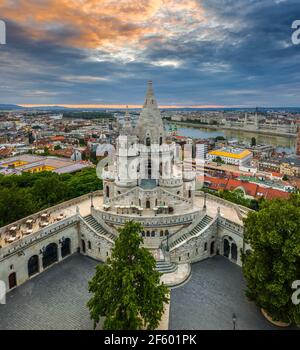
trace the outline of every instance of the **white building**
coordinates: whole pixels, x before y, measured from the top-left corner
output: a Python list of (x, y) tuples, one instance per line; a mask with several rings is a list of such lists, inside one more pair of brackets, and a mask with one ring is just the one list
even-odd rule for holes
[[(181, 161), (177, 160), (174, 144), (168, 142), (152, 88), (152, 82), (149, 82), (147, 96), (136, 129), (131, 126), (129, 113), (127, 112), (125, 125), (118, 139), (116, 151), (108, 164), (99, 163), (96, 174), (103, 173), (103, 190), (68, 201), (0, 228), (0, 280), (4, 281), (9, 291), (54, 264), (61, 261), (71, 254), (78, 252), (104, 262), (111, 256), (111, 251), (118, 236), (118, 229), (130, 220), (140, 222), (143, 227), (141, 234), (144, 246), (152, 252), (157, 261), (157, 268), (164, 273), (176, 273), (179, 265), (200, 261), (220, 253), (241, 266), (241, 250), (249, 249), (243, 239), (243, 218), (249, 209), (239, 207), (222, 199), (199, 192), (195, 193), (195, 173), (191, 170), (180, 172)], [(183, 278), (188, 279), (190, 268), (187, 268)]]

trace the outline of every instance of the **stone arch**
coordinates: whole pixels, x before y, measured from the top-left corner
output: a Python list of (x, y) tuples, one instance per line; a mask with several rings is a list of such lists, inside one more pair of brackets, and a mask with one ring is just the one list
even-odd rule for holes
[(28, 277), (30, 277), (38, 273), (39, 273), (39, 259), (38, 255), (32, 255), (28, 260), (27, 266), (28, 268)]
[(61, 253), (62, 257), (63, 258), (68, 255), (71, 254), (71, 242), (70, 238), (66, 238), (62, 243), (61, 249)]
[(12, 272), (8, 277), (9, 285), (9, 289), (11, 289), (17, 286), (17, 283), (16, 272)]
[(223, 241), (223, 255), (228, 258), (229, 258), (230, 254), (230, 244), (228, 239), (226, 238), (224, 238)]
[(231, 246), (231, 259), (236, 260), (238, 259), (238, 252), (236, 243), (232, 243)]
[(81, 241), (81, 248), (83, 253), (86, 253), (86, 248), (85, 241), (83, 238)]
[(150, 201), (148, 198), (146, 201), (146, 208), (149, 209), (150, 209)]
[(58, 247), (56, 243), (52, 243), (48, 244), (43, 254), (43, 259), (42, 257), (43, 264), (43, 268), (45, 268), (53, 264), (58, 261)]

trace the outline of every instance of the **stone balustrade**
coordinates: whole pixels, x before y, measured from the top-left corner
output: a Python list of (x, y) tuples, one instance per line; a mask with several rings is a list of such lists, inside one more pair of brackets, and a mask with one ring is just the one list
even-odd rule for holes
[[(60, 210), (63, 210), (80, 203), (84, 200), (85, 200), (89, 199), (91, 194), (89, 193), (84, 195), (83, 195), (56, 205), (43, 210), (33, 214), (14, 222), (0, 228), (0, 236), (9, 231), (11, 227), (15, 226), (19, 226), (23, 224), (28, 220), (30, 219), (35, 220), (39, 218), (43, 213), (47, 213), (50, 214)], [(99, 190), (92, 193), (93, 197), (102, 196), (103, 194), (103, 190)]]
[[(188, 213), (177, 215), (167, 215), (153, 216), (141, 217), (134, 215), (131, 217), (136, 221), (141, 222), (144, 227), (167, 227), (170, 225), (177, 225), (190, 224), (196, 218), (199, 213), (199, 210)], [(94, 209), (98, 216), (100, 216), (102, 220), (108, 223), (119, 225), (123, 225), (126, 222), (131, 219), (130, 215), (115, 214), (110, 212), (103, 212), (100, 210)]]
[(218, 225), (222, 226), (227, 230), (228, 230), (237, 235), (241, 237), (243, 237), (244, 227), (241, 225), (239, 225), (225, 218), (219, 216)]
[(163, 246), (166, 246), (166, 241), (168, 240), (169, 245), (173, 243), (177, 239), (187, 233), (191, 232), (199, 223), (204, 217), (206, 215), (205, 212), (199, 211), (198, 212), (193, 221), (192, 225), (191, 225), (186, 228), (180, 230), (169, 235), (168, 238), (164, 238), (161, 243), (162, 243)]
[(26, 249), (30, 245), (35, 243), (39, 240), (46, 238), (51, 235), (56, 233), (61, 230), (71, 225), (76, 224), (79, 220), (78, 214), (74, 215), (66, 218), (58, 222), (51, 224), (45, 228), (43, 228), (28, 236), (24, 236), (16, 241), (0, 249), (0, 260), (4, 258), (21, 250)]

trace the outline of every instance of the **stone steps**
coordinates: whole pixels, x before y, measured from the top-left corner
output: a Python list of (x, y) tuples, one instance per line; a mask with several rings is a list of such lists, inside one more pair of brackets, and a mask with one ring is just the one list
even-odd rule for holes
[(104, 229), (102, 225), (96, 221), (96, 219), (91, 215), (87, 215), (89, 216), (84, 217), (84, 219), (94, 230), (100, 234), (105, 236), (112, 240), (115, 240), (116, 238), (116, 236), (112, 233), (109, 232), (105, 229)]
[(165, 261), (157, 261), (156, 264), (156, 270), (163, 274), (170, 273), (177, 271), (178, 266), (176, 264), (167, 262)]
[(213, 219), (210, 216), (206, 215), (205, 215), (203, 219), (194, 227), (191, 231), (184, 234), (178, 238), (173, 242), (170, 244), (170, 248), (172, 248), (176, 246), (178, 244), (183, 242), (189, 238), (196, 235), (199, 232), (209, 225)]

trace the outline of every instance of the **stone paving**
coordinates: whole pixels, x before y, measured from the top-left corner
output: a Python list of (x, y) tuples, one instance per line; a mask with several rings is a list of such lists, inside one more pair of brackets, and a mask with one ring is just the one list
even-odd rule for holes
[(217, 256), (192, 265), (192, 275), (189, 281), (181, 287), (172, 290), (170, 312), (169, 329), (176, 330), (199, 330), (229, 330), (233, 329), (232, 315), (235, 313), (237, 318), (236, 325), (236, 329), (243, 330), (266, 330), (279, 329), (271, 325), (261, 314), (258, 308), (251, 302), (247, 300), (244, 292), (245, 284), (240, 267), (232, 263), (224, 257)]
[(91, 259), (75, 254), (62, 262), (54, 265), (42, 274), (38, 275), (19, 287), (7, 294), (6, 305), (0, 305), (0, 329), (37, 329), (60, 330), (93, 329), (93, 324), (89, 317), (89, 313), (86, 304), (90, 297), (87, 289), (88, 281), (93, 276), (97, 262)]
[[(93, 276), (97, 262), (89, 258), (76, 254), (53, 266), (42, 274), (35, 277), (16, 289), (7, 294), (7, 305), (0, 305), (0, 330), (9, 329), (92, 329), (93, 327), (86, 304), (90, 296), (87, 290), (88, 281)], [(256, 306), (247, 300), (244, 294), (245, 283), (242, 276), (241, 268), (222, 257), (218, 256), (193, 265), (191, 279), (181, 287), (172, 289), (169, 320), (169, 329), (232, 329), (232, 314), (235, 313), (237, 317), (237, 329), (278, 329), (265, 320)], [(167, 311), (160, 329), (166, 329), (168, 317)]]

